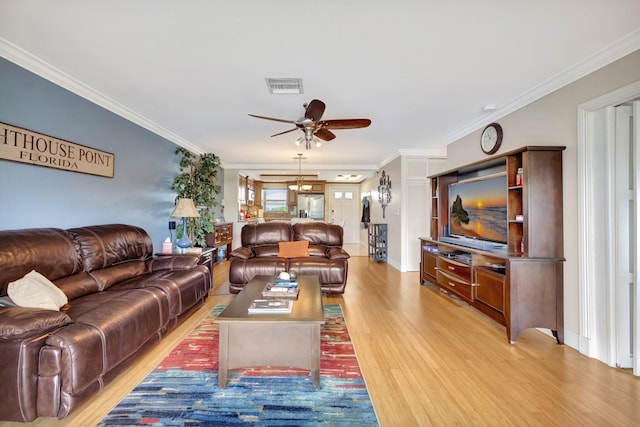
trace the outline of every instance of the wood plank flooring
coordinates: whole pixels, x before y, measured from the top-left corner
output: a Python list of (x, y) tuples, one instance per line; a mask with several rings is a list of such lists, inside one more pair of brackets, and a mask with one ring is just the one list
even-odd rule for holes
[[(381, 425), (388, 426), (640, 426), (640, 380), (625, 370), (614, 369), (581, 355), (570, 347), (557, 345), (554, 339), (534, 329), (524, 331), (513, 346), (508, 343), (504, 328), (473, 309), (443, 294), (433, 286), (420, 286), (417, 272), (401, 273), (384, 263), (375, 263), (365, 256), (353, 256), (349, 262), (349, 281), (344, 295), (327, 297), (324, 302), (341, 304), (362, 370)], [(83, 407), (64, 420), (40, 419), (29, 425), (46, 426), (93, 426), (106, 414), (218, 303), (228, 303), (233, 297), (227, 291), (227, 262), (214, 268), (214, 288), (205, 306), (171, 334), (147, 356)]]

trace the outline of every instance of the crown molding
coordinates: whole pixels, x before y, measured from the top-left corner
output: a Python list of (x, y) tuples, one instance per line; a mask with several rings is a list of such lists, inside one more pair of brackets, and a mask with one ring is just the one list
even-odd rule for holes
[[(297, 170), (298, 168), (297, 164), (285, 163), (274, 164), (272, 163), (267, 164), (253, 163), (225, 163), (225, 169), (240, 170), (263, 170), (265, 174), (268, 171), (276, 171), (281, 172), (287, 170)], [(344, 170), (361, 171), (374, 171), (378, 169), (378, 166), (373, 164), (311, 164), (307, 163), (303, 165), (303, 169), (309, 170), (328, 171)]]
[(446, 146), (441, 148), (410, 149), (398, 149), (398, 151), (380, 162), (378, 168), (382, 168), (394, 160), (400, 157), (416, 157), (439, 158), (447, 158)]
[(0, 36), (0, 56), (17, 65), (87, 100), (104, 108), (111, 112), (148, 130), (168, 140), (197, 154), (205, 154), (202, 149), (176, 134), (162, 127), (144, 116), (117, 102), (71, 76), (4, 39)]
[(307, 174), (303, 173), (302, 174), (298, 174), (291, 172), (293, 173), (260, 173), (259, 175), (262, 177), (267, 177), (271, 178), (278, 177), (291, 177), (298, 178), (296, 177), (309, 178), (316, 178), (318, 177), (318, 173)]
[(491, 123), (541, 98), (615, 61), (640, 49), (640, 30), (636, 30), (612, 43), (599, 51), (531, 89), (509, 102), (501, 106), (495, 111), (469, 123), (446, 136), (442, 142), (446, 145), (450, 144)]
[(413, 149), (399, 149), (398, 151), (401, 156), (416, 157), (428, 157), (445, 158), (447, 155), (446, 147), (443, 146), (442, 148)]

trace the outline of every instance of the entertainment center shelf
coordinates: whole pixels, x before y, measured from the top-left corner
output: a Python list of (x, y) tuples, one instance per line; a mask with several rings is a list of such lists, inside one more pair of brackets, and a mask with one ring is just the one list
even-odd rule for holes
[[(514, 343), (521, 330), (533, 327), (550, 329), (560, 345), (564, 342), (563, 318), (562, 165), (562, 152), (565, 147), (551, 146), (535, 146), (522, 148), (431, 177), (431, 237), (420, 237), (421, 251), (421, 283), (428, 280), (450, 294), (454, 295), (505, 326), (509, 342)], [(492, 179), (495, 193), (496, 182), (500, 183), (497, 191), (505, 195), (496, 198), (507, 202), (489, 203), (489, 194), (483, 194), (481, 190), (475, 191), (473, 208), (463, 204), (471, 198), (464, 187), (465, 183), (482, 183), (486, 188)]]

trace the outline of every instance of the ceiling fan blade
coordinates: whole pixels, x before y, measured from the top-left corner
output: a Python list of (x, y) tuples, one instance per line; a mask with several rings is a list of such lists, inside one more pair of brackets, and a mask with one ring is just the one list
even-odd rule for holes
[(313, 99), (307, 106), (305, 112), (305, 118), (310, 119), (316, 122), (320, 120), (325, 110), (325, 103), (319, 100)]
[(248, 114), (249, 116), (257, 118), (263, 119), (280, 122), (296, 124), (296, 122), (295, 121), (282, 119), (269, 117), (256, 115), (250, 114)]
[(271, 135), (271, 137), (273, 137), (288, 133), (299, 129), (297, 127), (295, 128), (278, 133)]
[(347, 119), (325, 120), (319, 123), (323, 128), (330, 129), (347, 129), (362, 128), (367, 127), (371, 124), (371, 120), (365, 119), (359, 118), (361, 119)]
[(334, 134), (330, 131), (324, 128), (319, 128), (315, 133), (314, 131), (314, 135), (321, 139), (325, 141), (330, 141), (332, 140), (337, 136)]

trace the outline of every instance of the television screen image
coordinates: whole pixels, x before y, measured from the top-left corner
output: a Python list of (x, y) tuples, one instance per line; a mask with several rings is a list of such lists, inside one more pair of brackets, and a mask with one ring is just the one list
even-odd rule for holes
[(507, 180), (506, 175), (494, 176), (460, 182), (449, 185), (449, 201), (450, 205), (449, 216), (449, 231), (450, 235), (503, 243), (507, 243), (507, 231), (508, 227), (507, 212)]

